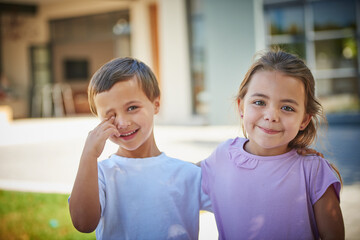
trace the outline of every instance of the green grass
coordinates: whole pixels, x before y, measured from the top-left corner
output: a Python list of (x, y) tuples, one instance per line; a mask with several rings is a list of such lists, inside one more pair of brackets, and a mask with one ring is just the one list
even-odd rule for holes
[(69, 213), (67, 200), (69, 195), (61, 194), (53, 194), (31, 193), (4, 191), (0, 190), (0, 239), (13, 240), (17, 239), (26, 240), (36, 239), (37, 240), (75, 239), (95, 239), (95, 233), (87, 234), (78, 232), (72, 225)]

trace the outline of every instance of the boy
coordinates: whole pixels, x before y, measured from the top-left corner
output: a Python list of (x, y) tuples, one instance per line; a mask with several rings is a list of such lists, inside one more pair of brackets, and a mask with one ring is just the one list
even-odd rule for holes
[[(201, 169), (193, 164), (169, 157), (159, 150), (154, 139), (153, 126), (153, 116), (159, 112), (160, 102), (160, 92), (156, 78), (148, 66), (138, 60), (130, 58), (118, 58), (107, 63), (94, 74), (89, 84), (88, 93), (91, 111), (103, 121), (89, 133), (81, 157), (78, 171), (69, 202), (70, 214), (75, 228), (82, 232), (91, 232), (95, 230), (97, 239), (197, 239), (199, 227), (199, 209), (210, 210), (210, 202), (208, 196), (201, 192)], [(96, 162), (102, 152), (107, 138), (119, 146), (117, 152), (104, 161)]]

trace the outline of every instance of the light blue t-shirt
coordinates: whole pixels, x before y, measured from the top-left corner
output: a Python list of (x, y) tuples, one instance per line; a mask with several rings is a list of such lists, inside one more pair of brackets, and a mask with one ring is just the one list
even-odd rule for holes
[(198, 239), (199, 225), (199, 210), (210, 210), (210, 201), (208, 196), (201, 191), (201, 169), (194, 164), (169, 157), (162, 153), (158, 156), (149, 158), (126, 158), (115, 155), (98, 163), (99, 192), (101, 208), (101, 218), (96, 230), (97, 239), (166, 239)]

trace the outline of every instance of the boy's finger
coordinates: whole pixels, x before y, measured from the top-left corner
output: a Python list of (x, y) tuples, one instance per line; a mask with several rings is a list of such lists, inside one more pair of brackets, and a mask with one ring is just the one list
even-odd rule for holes
[(115, 117), (113, 116), (112, 116), (108, 118), (104, 118), (98, 125), (99, 126), (101, 126), (107, 123), (113, 124), (114, 122)]
[(112, 117), (108, 118), (109, 121), (114, 122), (115, 118), (115, 116), (110, 116)]
[(114, 116), (110, 116), (112, 117), (105, 118), (102, 122), (114, 122), (115, 117)]

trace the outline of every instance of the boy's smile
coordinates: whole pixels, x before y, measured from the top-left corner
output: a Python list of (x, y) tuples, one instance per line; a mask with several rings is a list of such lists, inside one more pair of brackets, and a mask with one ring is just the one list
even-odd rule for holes
[(111, 136), (110, 140), (120, 146), (117, 155), (128, 157), (136, 157), (140, 158), (159, 155), (160, 153), (155, 143), (153, 133), (153, 116), (159, 112), (159, 98), (156, 98), (152, 103), (147, 97), (143, 91), (136, 78), (136, 77), (129, 80), (117, 82), (109, 91), (102, 92), (96, 95), (94, 99), (98, 114), (101, 119), (108, 119), (113, 118), (112, 124), (116, 127), (119, 133), (119, 136)]
[(288, 76), (276, 71), (259, 71), (253, 75), (248, 87), (246, 95), (239, 103), (239, 109), (243, 116), (243, 124), (248, 135), (249, 141), (244, 148), (249, 152), (256, 155), (277, 155), (285, 153), (288, 149), (288, 143), (295, 138), (298, 132), (306, 127), (311, 118), (305, 111), (305, 93), (304, 84), (298, 79)]
[(138, 130), (139, 129), (132, 131), (131, 131), (127, 133), (121, 133), (120, 136), (122, 138), (129, 138), (127, 140), (134, 136), (134, 135)]

